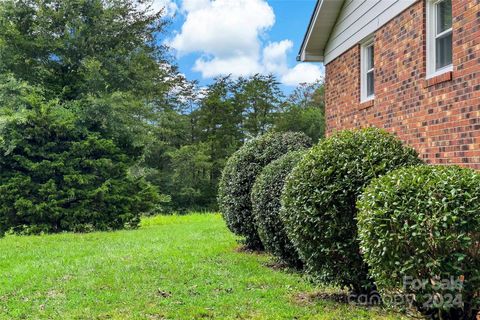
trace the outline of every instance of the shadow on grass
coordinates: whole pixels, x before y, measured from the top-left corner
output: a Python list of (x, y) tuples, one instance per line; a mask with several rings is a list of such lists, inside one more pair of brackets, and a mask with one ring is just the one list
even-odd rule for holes
[(257, 250), (251, 249), (244, 245), (241, 245), (235, 248), (235, 252), (244, 253), (259, 255), (265, 255), (266, 253), (265, 251), (261, 250)]
[(304, 292), (296, 294), (293, 298), (295, 303), (301, 305), (306, 305), (313, 304), (319, 301), (328, 301), (332, 302), (345, 304), (349, 304), (349, 297), (348, 293), (344, 292), (335, 293), (317, 292)]

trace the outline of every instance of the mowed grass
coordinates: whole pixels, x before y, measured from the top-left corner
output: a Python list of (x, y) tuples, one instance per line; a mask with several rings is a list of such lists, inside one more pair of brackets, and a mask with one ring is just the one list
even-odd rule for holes
[(400, 315), (377, 309), (360, 308), (330, 301), (304, 298), (321, 290), (304, 280), (301, 275), (272, 269), (266, 266), (271, 259), (268, 255), (238, 252), (236, 238), (228, 231), (219, 214), (193, 214), (185, 216), (161, 216), (144, 219), (139, 230), (83, 234), (64, 234), (40, 236), (8, 236), (0, 240), (0, 319), (220, 319), (401, 319)]

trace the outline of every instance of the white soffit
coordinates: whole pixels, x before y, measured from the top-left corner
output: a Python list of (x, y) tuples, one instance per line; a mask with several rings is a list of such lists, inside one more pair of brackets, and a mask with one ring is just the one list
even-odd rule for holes
[(308, 62), (324, 62), (324, 51), (328, 41), (331, 31), (335, 25), (336, 20), (340, 12), (344, 2), (344, 0), (318, 0), (303, 41), (297, 60)]

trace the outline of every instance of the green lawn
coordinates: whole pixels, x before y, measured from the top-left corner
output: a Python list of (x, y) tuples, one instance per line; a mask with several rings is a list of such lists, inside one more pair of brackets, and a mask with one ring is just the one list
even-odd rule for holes
[(212, 214), (194, 214), (186, 216), (161, 216), (143, 220), (140, 230), (103, 233), (79, 234), (65, 234), (42, 236), (8, 236), (0, 240), (0, 319), (199, 319), (203, 318), (226, 319), (401, 319), (399, 315), (389, 314), (382, 310), (359, 308), (329, 301), (300, 298), (319, 291), (299, 275), (272, 269), (266, 266), (270, 260), (270, 256), (236, 251), (237, 245), (235, 237), (227, 230), (220, 216)]

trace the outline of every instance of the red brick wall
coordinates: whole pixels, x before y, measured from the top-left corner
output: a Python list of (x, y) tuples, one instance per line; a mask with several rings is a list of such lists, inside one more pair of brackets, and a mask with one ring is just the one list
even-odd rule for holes
[(423, 159), (429, 163), (442, 164), (459, 164), (480, 169), (480, 0), (453, 0), (453, 72), (426, 82), (425, 33), (425, 0), (416, 3), (378, 30), (374, 35), (375, 55), (375, 98), (373, 103), (360, 103), (360, 49), (357, 45), (326, 65), (326, 102), (327, 134), (340, 130), (360, 127), (373, 126), (385, 129), (394, 133), (407, 144), (417, 149)]

